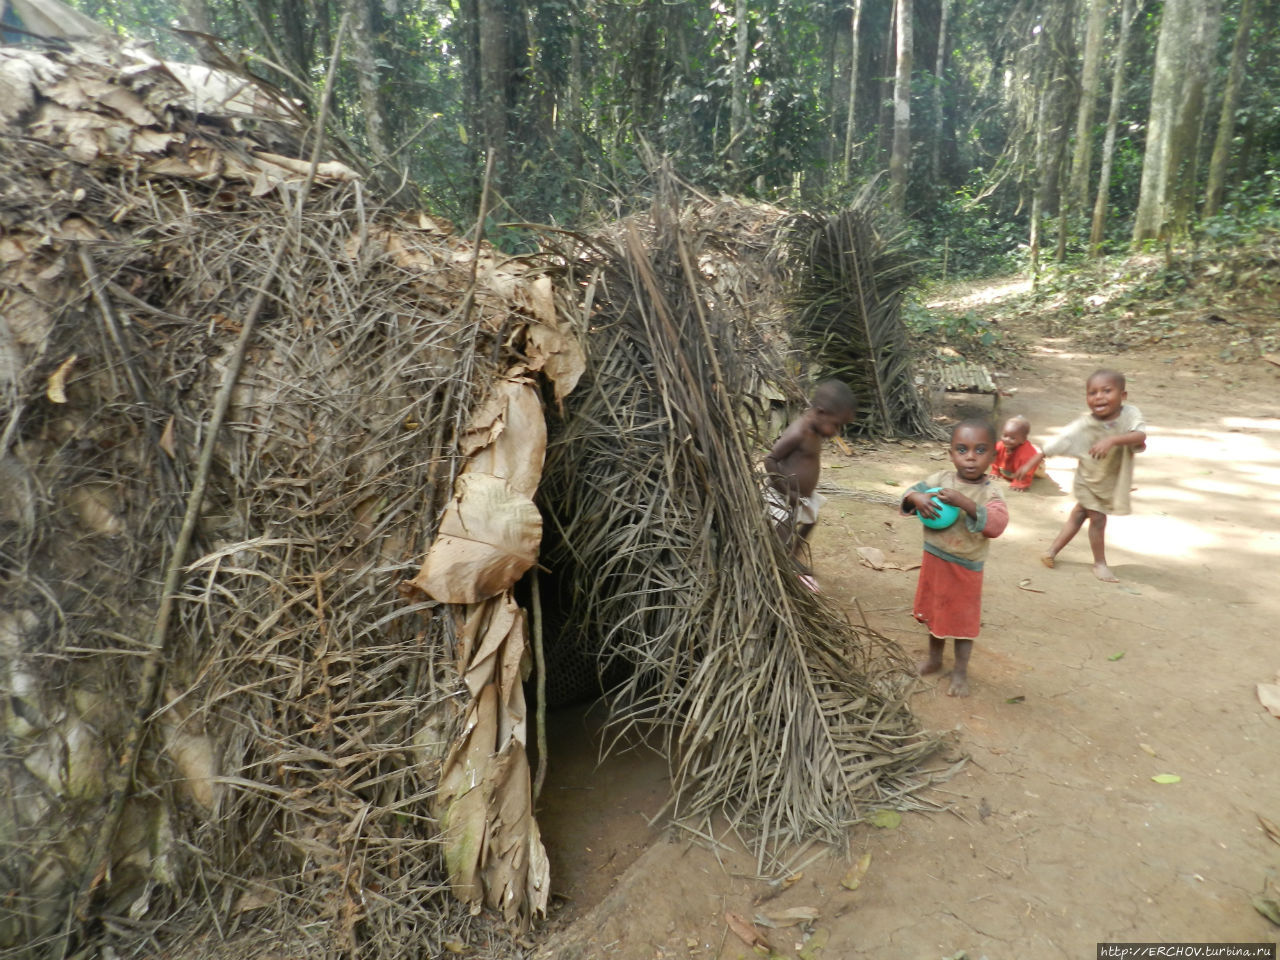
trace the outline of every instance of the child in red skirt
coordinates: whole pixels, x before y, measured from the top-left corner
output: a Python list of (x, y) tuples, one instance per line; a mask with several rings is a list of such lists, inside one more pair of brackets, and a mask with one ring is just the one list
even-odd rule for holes
[[(935, 519), (939, 511), (932, 498), (957, 507), (962, 515), (945, 529), (924, 528), (924, 552), (913, 609), (914, 618), (929, 628), (929, 653), (918, 669), (923, 677), (940, 671), (947, 638), (953, 639), (955, 658), (948, 695), (968, 696), (967, 665), (980, 627), (983, 568), (990, 540), (1000, 535), (1008, 524), (1008, 510), (1001, 494), (988, 473), (995, 456), (997, 439), (994, 427), (986, 420), (964, 420), (953, 429), (949, 452), (954, 470), (940, 471), (913, 486), (903, 497), (902, 512)], [(924, 491), (939, 487), (943, 490), (931, 496)]]

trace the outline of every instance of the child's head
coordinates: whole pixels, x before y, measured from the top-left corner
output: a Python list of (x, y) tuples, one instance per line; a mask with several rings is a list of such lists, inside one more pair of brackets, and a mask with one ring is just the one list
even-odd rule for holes
[(1123, 374), (1117, 371), (1108, 369), (1099, 369), (1089, 376), (1086, 382), (1086, 402), (1094, 418), (1105, 421), (1113, 420), (1119, 413), (1127, 394), (1126, 387), (1126, 380)]
[(852, 392), (846, 384), (838, 380), (828, 379), (817, 384), (812, 394), (807, 415), (815, 431), (826, 437), (832, 437), (839, 433), (841, 427), (853, 420), (856, 412), (856, 402)]
[(975, 483), (986, 475), (995, 457), (996, 431), (989, 421), (979, 418), (963, 420), (953, 428), (950, 444), (950, 457), (960, 478)]
[(1017, 415), (1006, 420), (1002, 426), (1000, 439), (1006, 450), (1012, 451), (1016, 450), (1029, 439), (1030, 425), (1029, 421), (1025, 416)]

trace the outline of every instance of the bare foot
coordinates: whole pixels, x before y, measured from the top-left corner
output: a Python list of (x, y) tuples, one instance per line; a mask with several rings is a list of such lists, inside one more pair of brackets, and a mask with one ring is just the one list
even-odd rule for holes
[(1101, 581), (1114, 583), (1119, 582), (1118, 578), (1113, 574), (1105, 563), (1095, 563), (1093, 567), (1093, 571), (1096, 578)]
[(953, 673), (950, 685), (947, 692), (949, 696), (958, 697), (969, 697), (970, 691), (967, 675), (963, 676), (958, 676)]
[(917, 671), (920, 676), (926, 676), (940, 672), (942, 668), (942, 664), (941, 660), (928, 659), (917, 662)]
[(1040, 558), (1043, 565), (1051, 569), (1055, 567), (1056, 561), (1055, 556), (1046, 554)]

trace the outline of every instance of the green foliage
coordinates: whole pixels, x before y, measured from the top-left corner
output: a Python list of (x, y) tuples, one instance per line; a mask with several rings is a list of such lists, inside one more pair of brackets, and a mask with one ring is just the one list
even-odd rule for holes
[(1198, 231), (1198, 238), (1214, 246), (1229, 246), (1242, 245), (1256, 240), (1261, 233), (1280, 231), (1280, 171), (1268, 170), (1259, 176), (1238, 184), (1232, 197), (1216, 216), (1201, 222)]
[(999, 345), (1004, 333), (997, 327), (971, 310), (960, 313), (931, 311), (922, 304), (913, 300), (904, 305), (903, 317), (908, 330), (916, 342), (934, 346), (949, 345), (955, 347), (962, 353), (975, 352), (974, 348), (991, 348)]
[(963, 189), (939, 205), (934, 216), (918, 223), (916, 232), (908, 244), (909, 250), (927, 263), (926, 272), (931, 276), (958, 278), (988, 275), (1011, 271), (1017, 267), (1020, 246), (1026, 242), (1027, 228), (1024, 218), (998, 216), (987, 202), (974, 198), (968, 189)]

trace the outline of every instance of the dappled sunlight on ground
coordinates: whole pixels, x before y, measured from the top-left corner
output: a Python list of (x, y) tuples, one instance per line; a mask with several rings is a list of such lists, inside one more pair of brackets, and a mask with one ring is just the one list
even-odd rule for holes
[(971, 284), (954, 284), (947, 287), (948, 297), (928, 300), (925, 305), (930, 309), (966, 310), (995, 304), (1007, 299), (1031, 292), (1032, 286), (1030, 279), (1013, 278), (994, 282), (988, 280), (978, 281)]

